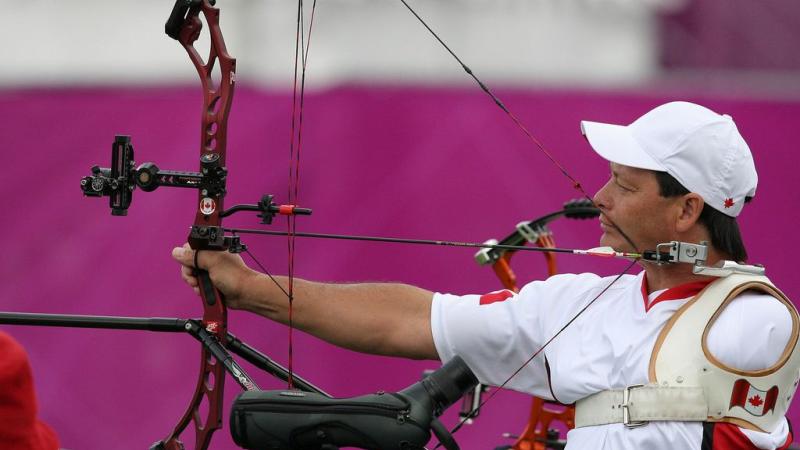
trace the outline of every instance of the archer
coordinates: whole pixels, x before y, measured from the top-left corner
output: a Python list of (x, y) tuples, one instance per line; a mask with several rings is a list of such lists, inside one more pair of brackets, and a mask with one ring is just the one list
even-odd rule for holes
[[(792, 303), (754, 266), (741, 265), (748, 257), (735, 219), (756, 192), (757, 176), (751, 153), (731, 117), (684, 101), (659, 106), (627, 126), (582, 121), (582, 130), (592, 148), (610, 164), (611, 177), (592, 199), (600, 210), (601, 244), (620, 252), (655, 251), (656, 258), (634, 260), (644, 269), (637, 275), (602, 277), (589, 273), (560, 275), (525, 285), (518, 294), (506, 290), (485, 295), (455, 295), (431, 292), (411, 285), (386, 283), (330, 284), (294, 279), (292, 325), (334, 344), (360, 352), (447, 361), (459, 354), (482, 383), (513, 389), (576, 406), (576, 428), (568, 434), (568, 449), (704, 449), (709, 448), (770, 449), (787, 447), (793, 438), (785, 415), (799, 380), (800, 354), (797, 350), (799, 317)], [(237, 255), (220, 252), (200, 252), (199, 256), (186, 246), (172, 250), (186, 282), (198, 291), (193, 265), (206, 270), (230, 307), (249, 311), (281, 323), (289, 323), (288, 278), (276, 277), (277, 284), (263, 274), (248, 268)]]

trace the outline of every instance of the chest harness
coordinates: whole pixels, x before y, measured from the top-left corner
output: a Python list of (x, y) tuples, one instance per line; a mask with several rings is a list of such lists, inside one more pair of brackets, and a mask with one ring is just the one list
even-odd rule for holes
[[(674, 242), (669, 244), (673, 262), (694, 262), (694, 274), (718, 277), (675, 312), (658, 336), (649, 362), (649, 383), (595, 393), (576, 402), (576, 427), (621, 423), (629, 427), (641, 426), (653, 421), (680, 421), (727, 422), (758, 431), (771, 432), (781, 423), (800, 381), (800, 354), (797, 350), (800, 331), (800, 318), (792, 302), (765, 276), (763, 268), (725, 261), (715, 266), (704, 266), (705, 246)], [(725, 365), (710, 352), (707, 345), (709, 331), (722, 312), (737, 296), (746, 291), (755, 291), (774, 297), (786, 307), (792, 317), (792, 329), (789, 341), (777, 361), (770, 367), (759, 370), (743, 370)]]

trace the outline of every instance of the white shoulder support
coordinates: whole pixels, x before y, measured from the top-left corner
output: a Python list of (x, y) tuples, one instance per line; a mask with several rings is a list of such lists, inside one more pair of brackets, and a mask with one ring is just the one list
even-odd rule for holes
[[(800, 354), (797, 350), (800, 320), (793, 304), (764, 276), (735, 273), (715, 281), (677, 311), (665, 326), (657, 340), (651, 357), (649, 373), (650, 381), (661, 386), (679, 386), (702, 387), (707, 401), (708, 415), (707, 421), (731, 422), (743, 427), (763, 431), (772, 431), (782, 421), (797, 387), (800, 376)], [(786, 348), (773, 366), (762, 370), (747, 371), (727, 366), (714, 357), (707, 347), (707, 336), (712, 326), (723, 310), (735, 297), (746, 290), (757, 290), (773, 296), (785, 305), (792, 317), (792, 333)]]
[[(576, 404), (576, 427), (616, 423), (637, 426), (653, 420), (730, 422), (749, 429), (771, 432), (778, 426), (786, 412), (800, 380), (800, 353), (797, 349), (800, 330), (800, 319), (794, 305), (764, 276), (739, 273), (734, 273), (712, 282), (700, 293), (680, 308), (667, 323), (660, 333), (651, 356), (649, 375), (651, 384), (618, 390), (603, 391), (580, 400)], [(756, 290), (772, 295), (786, 306), (792, 316), (792, 332), (789, 342), (778, 360), (772, 367), (755, 371), (745, 371), (724, 365), (711, 354), (706, 344), (709, 331), (722, 310), (738, 295), (747, 290)]]

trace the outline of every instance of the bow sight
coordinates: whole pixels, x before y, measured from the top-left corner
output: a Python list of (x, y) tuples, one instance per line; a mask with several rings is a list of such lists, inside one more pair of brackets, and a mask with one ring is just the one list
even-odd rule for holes
[[(90, 197), (101, 197), (108, 196), (112, 215), (119, 216), (126, 216), (132, 200), (134, 190), (138, 187), (145, 192), (151, 192), (162, 186), (198, 189), (202, 197), (199, 211), (208, 217), (216, 211), (218, 202), (227, 192), (226, 187), (227, 169), (219, 164), (220, 156), (216, 153), (205, 153), (200, 158), (201, 172), (162, 170), (153, 162), (146, 162), (135, 168), (134, 151), (130, 136), (117, 135), (112, 145), (111, 168), (106, 168), (95, 165), (91, 168), (92, 174), (81, 179), (80, 184), (84, 195)], [(229, 250), (233, 252), (243, 251), (246, 247), (241, 244), (238, 236), (225, 236), (221, 227), (193, 225), (189, 238), (192, 248), (200, 249)], [(311, 209), (297, 207), (293, 205), (278, 205), (273, 200), (273, 195), (264, 195), (257, 204), (246, 204), (236, 205), (219, 213), (219, 217), (227, 217), (237, 212), (248, 211), (258, 212), (262, 224), (270, 224), (276, 214), (287, 215), (311, 215)]]

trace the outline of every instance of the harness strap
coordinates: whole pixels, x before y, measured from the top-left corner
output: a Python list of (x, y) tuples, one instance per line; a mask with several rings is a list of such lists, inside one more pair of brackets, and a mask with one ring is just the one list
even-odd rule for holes
[(644, 425), (651, 421), (706, 421), (708, 417), (708, 408), (703, 389), (699, 387), (687, 387), (648, 385), (633, 385), (623, 389), (602, 391), (576, 401), (575, 428), (616, 423), (622, 423), (628, 427), (634, 427)]

